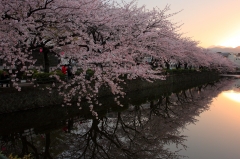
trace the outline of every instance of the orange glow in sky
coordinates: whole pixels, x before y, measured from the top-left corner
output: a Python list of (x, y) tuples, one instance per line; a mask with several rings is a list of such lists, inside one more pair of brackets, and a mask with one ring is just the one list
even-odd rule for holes
[(240, 46), (240, 33), (235, 35), (234, 35), (231, 37), (226, 38), (226, 40), (223, 40), (223, 41), (219, 43), (219, 45), (224, 46), (231, 47), (236, 48), (234, 47)]
[[(217, 45), (229, 47), (235, 47), (240, 46), (240, 9), (239, 11), (240, 4), (240, 0), (200, 0), (196, 1), (190, 0), (144, 0), (136, 0), (139, 6), (145, 5), (147, 8), (152, 9), (153, 7), (157, 7), (162, 10), (168, 3), (170, 6), (170, 10), (166, 13), (172, 13), (182, 11), (169, 19), (173, 22), (179, 22), (179, 24), (183, 24), (181, 27), (180, 32), (186, 37), (190, 37), (194, 40), (199, 41), (199, 46), (206, 47)], [(132, 0), (124, 0), (128, 2)]]
[(232, 90), (233, 91), (223, 92), (223, 94), (224, 96), (236, 102), (240, 103), (240, 93), (236, 92)]

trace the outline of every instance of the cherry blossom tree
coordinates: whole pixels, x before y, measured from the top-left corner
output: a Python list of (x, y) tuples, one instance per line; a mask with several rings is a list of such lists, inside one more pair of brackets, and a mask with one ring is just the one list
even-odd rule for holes
[[(56, 70), (49, 70), (49, 64), (48, 55), (53, 54), (60, 59), (63, 55), (69, 57), (76, 59), (76, 65), (72, 70), (75, 78), (68, 82), (62, 80), (55, 74), (53, 75), (59, 82), (47, 88), (51, 92), (52, 89), (57, 89), (63, 97), (65, 102), (70, 105), (73, 98), (77, 99), (77, 106), (84, 99), (88, 99), (91, 111), (94, 104), (99, 104), (96, 98), (100, 88), (104, 86), (109, 88), (115, 97), (116, 103), (125, 94), (121, 86), (125, 81), (140, 78), (150, 81), (157, 79), (164, 79), (164, 77), (159, 75), (162, 70), (153, 70), (149, 64), (143, 61), (144, 58), (150, 56), (156, 59), (159, 63), (164, 63), (169, 65), (170, 60), (180, 64), (180, 63), (218, 68), (223, 67), (227, 68), (231, 67), (229, 62), (220, 63), (219, 65), (212, 61), (216, 57), (212, 54), (210, 56), (197, 46), (197, 43), (189, 38), (183, 38), (182, 34), (178, 33), (179, 25), (170, 21), (169, 17), (173, 16), (178, 13), (168, 14), (167, 12), (171, 9), (167, 6), (161, 10), (156, 8), (152, 10), (147, 10), (144, 6), (138, 7), (135, 0), (128, 3), (109, 2), (105, 0), (21, 0), (11, 0), (13, 1), (2, 0), (0, 3), (1, 27), (0, 32), (0, 58), (5, 61), (4, 65), (9, 68), (9, 73), (13, 73), (11, 69), (16, 67), (19, 72), (26, 72), (30, 66), (33, 66), (36, 61), (32, 56), (33, 50), (39, 50), (44, 58), (44, 72), (54, 71)], [(87, 69), (92, 71), (91, 77), (86, 78)], [(13, 81), (16, 88), (21, 90), (16, 81)], [(79, 69), (81, 73), (76, 74)]]

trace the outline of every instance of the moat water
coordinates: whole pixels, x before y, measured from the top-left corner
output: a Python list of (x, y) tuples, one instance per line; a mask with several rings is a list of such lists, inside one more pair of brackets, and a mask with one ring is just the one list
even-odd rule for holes
[(107, 97), (99, 100), (104, 106), (94, 108), (98, 113), (98, 118), (93, 117), (87, 108), (80, 109), (73, 107), (60, 107), (42, 108), (14, 113), (0, 115), (0, 143), (1, 153), (7, 156), (11, 154), (22, 156), (29, 154), (34, 158), (52, 158), (56, 159), (93, 158), (100, 159), (112, 158), (120, 159), (131, 158), (146, 159), (155, 158), (178, 159), (182, 158), (199, 159), (240, 159), (240, 153), (239, 149), (240, 143), (240, 79), (231, 77), (232, 78), (224, 78), (218, 81), (183, 89), (172, 89), (171, 87), (172, 92), (167, 91), (158, 91), (162, 88), (158, 88), (130, 93), (122, 100), (123, 107), (118, 106), (113, 102), (111, 97)]
[[(240, 79), (232, 81), (234, 82), (229, 84), (225, 89), (218, 93), (216, 97), (212, 98), (208, 109), (195, 118), (198, 122), (188, 124), (181, 134), (188, 136), (184, 143), (187, 147), (185, 150), (182, 146), (182, 150), (178, 153), (185, 156), (191, 159), (240, 159), (240, 153), (239, 149), (240, 143), (240, 127), (238, 126), (240, 122)], [(171, 150), (177, 150), (177, 148), (173, 145), (169, 146)]]

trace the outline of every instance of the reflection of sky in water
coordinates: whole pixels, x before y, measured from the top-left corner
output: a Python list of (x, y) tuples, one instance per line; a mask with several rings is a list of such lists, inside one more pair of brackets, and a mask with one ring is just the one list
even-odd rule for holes
[(188, 147), (186, 151), (181, 149), (180, 154), (187, 156), (191, 159), (240, 159), (240, 125), (240, 95), (239, 86), (240, 79), (233, 86), (232, 90), (223, 92), (216, 97), (211, 104), (209, 111), (204, 112), (196, 119), (200, 120), (194, 124), (188, 125), (182, 134), (188, 136), (185, 143)]
[(236, 102), (240, 103), (240, 92), (237, 92), (233, 90), (225, 92), (221, 93), (226, 97)]

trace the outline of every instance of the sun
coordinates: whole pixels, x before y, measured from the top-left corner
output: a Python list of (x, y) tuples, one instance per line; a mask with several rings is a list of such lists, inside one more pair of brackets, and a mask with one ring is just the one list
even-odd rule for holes
[(219, 45), (227, 47), (237, 48), (235, 47), (240, 46), (240, 35), (236, 35), (234, 36), (233, 36), (229, 38), (227, 38), (227, 40), (222, 41)]
[(240, 93), (238, 92), (232, 91), (228, 91), (230, 92), (226, 92), (222, 93), (225, 94), (223, 95), (234, 101), (240, 103)]

